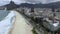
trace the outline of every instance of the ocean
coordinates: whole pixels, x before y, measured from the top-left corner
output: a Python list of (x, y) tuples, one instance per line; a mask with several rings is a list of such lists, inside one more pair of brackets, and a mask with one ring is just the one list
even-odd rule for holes
[(11, 11), (0, 10), (0, 21), (4, 19), (10, 12)]
[(14, 11), (10, 11), (0, 10), (0, 34), (8, 34), (12, 27), (13, 21), (14, 15), (15, 17)]

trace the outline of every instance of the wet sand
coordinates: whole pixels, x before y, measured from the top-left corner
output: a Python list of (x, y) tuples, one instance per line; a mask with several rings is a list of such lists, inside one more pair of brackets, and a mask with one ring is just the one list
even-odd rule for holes
[(15, 22), (13, 26), (13, 28), (10, 33), (11, 34), (32, 34), (32, 30), (31, 32), (32, 28), (31, 26), (27, 24), (28, 22), (23, 16), (16, 11), (15, 12), (16, 18)]

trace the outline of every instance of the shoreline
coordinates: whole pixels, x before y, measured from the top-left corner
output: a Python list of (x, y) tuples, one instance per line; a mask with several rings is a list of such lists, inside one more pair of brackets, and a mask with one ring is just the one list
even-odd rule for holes
[(25, 21), (27, 20), (20, 14), (16, 11), (14, 12), (16, 16), (16, 20), (14, 24), (13, 23), (13, 27), (9, 33), (10, 34), (32, 34), (32, 30), (31, 32), (32, 29), (31, 26), (26, 23), (27, 22), (29, 21)]

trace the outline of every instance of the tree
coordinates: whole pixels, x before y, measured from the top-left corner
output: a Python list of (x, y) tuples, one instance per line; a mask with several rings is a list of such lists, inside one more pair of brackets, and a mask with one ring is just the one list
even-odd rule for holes
[(35, 30), (35, 28), (32, 29), (33, 34), (38, 34)]

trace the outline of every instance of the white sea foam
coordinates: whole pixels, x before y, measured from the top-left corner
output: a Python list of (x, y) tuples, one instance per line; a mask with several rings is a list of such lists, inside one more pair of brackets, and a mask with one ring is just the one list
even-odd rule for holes
[(10, 30), (13, 23), (12, 24), (11, 20), (15, 15), (13, 11), (9, 11), (11, 12), (5, 17), (6, 18), (1, 21), (0, 22), (0, 34), (8, 34), (8, 33)]

